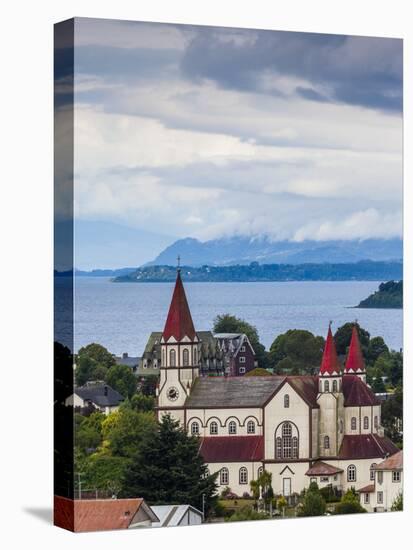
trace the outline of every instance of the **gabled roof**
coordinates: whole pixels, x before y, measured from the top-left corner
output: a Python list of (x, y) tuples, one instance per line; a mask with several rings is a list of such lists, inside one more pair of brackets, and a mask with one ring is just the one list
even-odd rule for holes
[(386, 437), (380, 437), (374, 434), (365, 434), (361, 435), (344, 435), (338, 456), (339, 459), (353, 459), (384, 458), (388, 455), (392, 455), (398, 452), (400, 450)]
[(372, 390), (356, 375), (346, 374), (342, 379), (342, 388), (344, 396), (344, 406), (367, 406), (380, 404), (380, 402), (377, 398)]
[(382, 471), (387, 470), (403, 470), (403, 451), (399, 451), (394, 454), (380, 463), (375, 465), (372, 469)]
[(263, 459), (264, 453), (264, 436), (214, 436), (202, 438), (199, 450), (205, 462), (228, 462), (259, 461)]
[(173, 336), (177, 341), (181, 341), (186, 336), (191, 340), (196, 339), (196, 334), (181, 278), (180, 271), (178, 269), (175, 286), (165, 326), (162, 335), (165, 341), (167, 341)]
[(224, 408), (233, 406), (246, 407), (263, 407), (272, 396), (280, 389), (282, 385), (288, 382), (303, 400), (311, 407), (318, 407), (317, 400), (318, 385), (316, 376), (283, 376), (270, 374), (266, 376), (219, 377), (201, 377), (196, 379), (190, 394), (185, 403), (186, 408)]
[(320, 370), (320, 375), (332, 375), (334, 374), (339, 375), (341, 370), (340, 364), (338, 358), (335, 344), (331, 329), (331, 326), (329, 326), (328, 333), (322, 359)]
[(349, 373), (364, 372), (365, 370), (365, 365), (362, 353), (357, 328), (354, 324), (352, 331), (352, 336), (347, 357), (344, 369), (345, 373), (351, 372)]
[(343, 470), (328, 464), (322, 461), (317, 461), (307, 470), (306, 475), (309, 476), (323, 476), (334, 475), (343, 472)]
[(362, 488), (357, 490), (357, 492), (362, 493), (373, 493), (375, 490), (375, 486), (374, 484), (370, 484), (366, 486), (365, 486)]
[(158, 521), (158, 517), (141, 498), (130, 499), (80, 500), (73, 500), (63, 497), (55, 496), (55, 524), (61, 527), (78, 532), (84, 532), (121, 529), (126, 529), (134, 523), (134, 519), (140, 511), (144, 512), (143, 516), (152, 521)]
[(178, 526), (187, 512), (190, 511), (198, 515), (203, 518), (202, 512), (196, 508), (190, 505), (159, 505), (155, 506), (152, 506), (152, 509), (159, 519), (159, 522), (154, 523), (152, 527), (161, 527)]
[(89, 400), (93, 403), (99, 406), (105, 407), (106, 406), (116, 406), (120, 404), (125, 398), (118, 392), (106, 384), (102, 383), (100, 384), (93, 384), (75, 388), (74, 393), (76, 394), (84, 400)]

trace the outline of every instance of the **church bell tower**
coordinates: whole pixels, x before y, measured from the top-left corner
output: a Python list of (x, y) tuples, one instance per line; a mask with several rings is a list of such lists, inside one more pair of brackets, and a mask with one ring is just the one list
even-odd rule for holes
[(178, 266), (176, 280), (170, 307), (161, 339), (161, 362), (159, 387), (157, 391), (158, 397), (157, 407), (159, 415), (170, 413), (172, 417), (185, 423), (184, 412), (185, 399), (189, 396), (194, 381), (199, 375), (199, 362), (200, 342), (195, 330), (181, 277), (181, 270)]

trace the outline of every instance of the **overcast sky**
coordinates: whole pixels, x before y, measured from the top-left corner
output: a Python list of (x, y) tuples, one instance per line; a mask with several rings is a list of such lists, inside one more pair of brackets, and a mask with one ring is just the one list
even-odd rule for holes
[(402, 40), (360, 37), (79, 19), (76, 23), (75, 76), (75, 139), (76, 217), (86, 220), (106, 220), (175, 237), (196, 237), (202, 240), (237, 234), (266, 234), (275, 239), (337, 239), (402, 236)]

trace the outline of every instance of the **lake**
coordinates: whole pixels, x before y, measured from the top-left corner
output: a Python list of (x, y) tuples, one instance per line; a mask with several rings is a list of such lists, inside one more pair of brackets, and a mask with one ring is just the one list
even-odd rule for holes
[[(365, 281), (343, 282), (282, 282), (238, 283), (184, 283), (196, 330), (211, 330), (215, 316), (227, 312), (244, 319), (257, 327), (261, 341), (268, 349), (275, 337), (289, 329), (306, 329), (318, 335), (326, 336), (329, 321), (333, 321), (333, 331), (345, 322), (358, 320), (362, 327), (368, 330), (372, 336), (381, 335), (392, 350), (402, 348), (402, 310), (376, 309), (351, 309), (361, 300), (378, 288), (379, 282)], [(161, 331), (164, 325), (174, 285), (170, 283), (111, 283), (109, 279), (98, 277), (78, 277), (75, 282), (75, 350), (92, 342), (100, 343), (117, 355), (127, 352), (133, 356), (141, 356), (149, 335), (153, 331)], [(65, 284), (63, 279), (57, 284)]]

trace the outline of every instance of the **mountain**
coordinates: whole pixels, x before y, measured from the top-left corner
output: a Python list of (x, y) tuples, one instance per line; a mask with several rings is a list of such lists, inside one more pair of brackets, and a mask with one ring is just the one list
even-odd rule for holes
[(239, 237), (224, 238), (202, 242), (196, 239), (188, 238), (178, 240), (166, 248), (151, 262), (145, 265), (176, 265), (178, 254), (185, 264), (190, 266), (215, 265), (219, 266), (241, 264), (249, 264), (254, 261), (263, 264), (276, 264), (331, 263), (343, 263), (356, 262), (364, 260), (381, 261), (401, 260), (403, 256), (403, 241), (397, 238), (387, 240), (383, 239), (320, 241), (304, 241), (300, 242), (286, 241), (272, 241), (266, 237), (258, 237), (254, 238), (237, 236)]
[[(353, 263), (323, 263), (291, 265), (285, 264), (260, 264), (253, 262), (248, 265), (214, 266), (191, 267), (182, 265), (181, 272), (186, 282), (257, 282), (280, 281), (325, 281), (378, 280), (401, 279), (404, 265), (400, 262), (376, 262), (367, 260)], [(176, 278), (176, 266), (146, 266), (124, 275), (113, 278), (112, 282), (124, 283), (173, 282)]]

